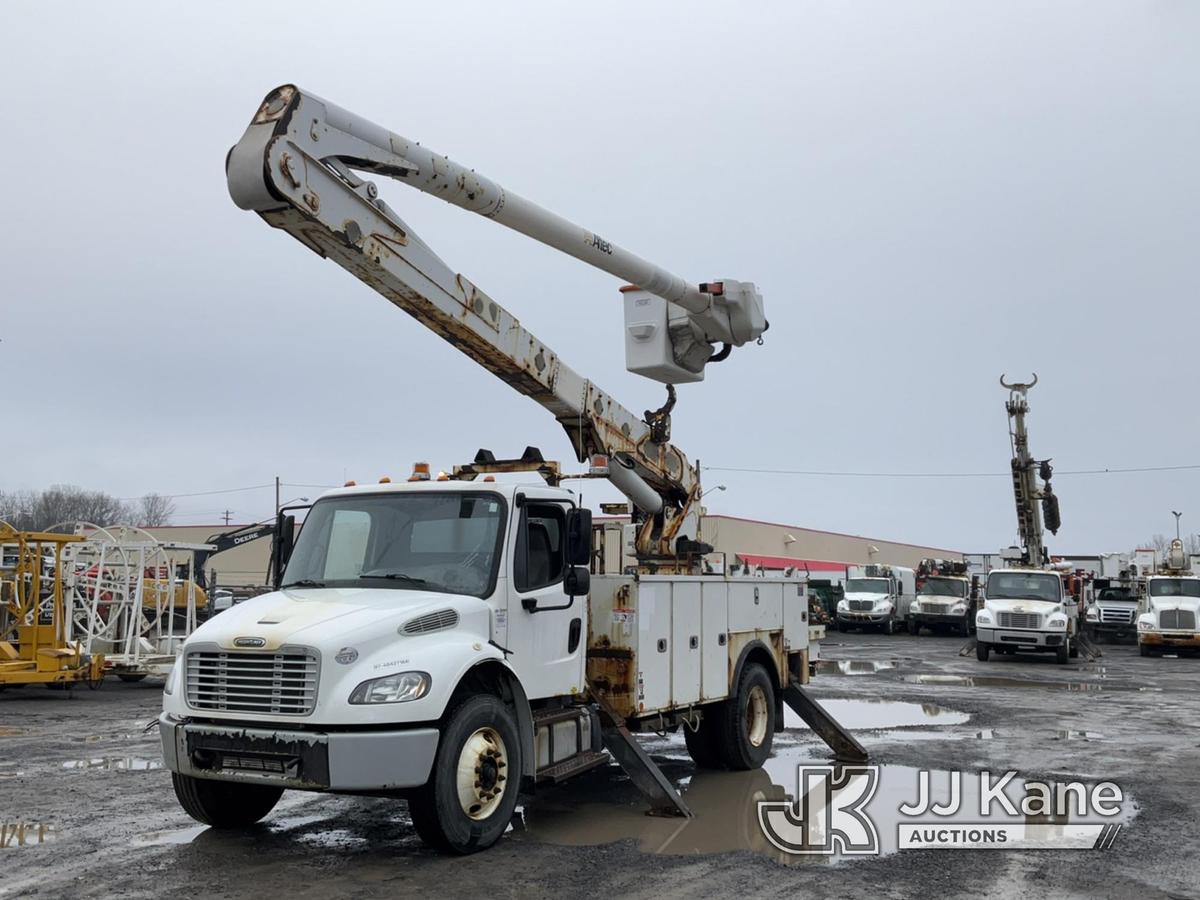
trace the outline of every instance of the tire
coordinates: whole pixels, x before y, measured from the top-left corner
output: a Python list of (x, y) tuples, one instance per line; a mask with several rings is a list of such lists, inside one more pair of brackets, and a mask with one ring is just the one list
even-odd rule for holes
[(144, 673), (116, 673), (119, 680), (126, 683), (136, 683), (143, 680), (148, 676)]
[(1150, 657), (1152, 654), (1150, 647), (1146, 644), (1139, 642), (1139, 652), (1140, 656), (1145, 657)]
[(765, 668), (757, 663), (748, 663), (743, 668), (735, 694), (722, 703), (715, 719), (716, 745), (722, 764), (730, 770), (748, 770), (760, 768), (770, 755), (775, 729), (775, 704), (773, 683)]
[(688, 753), (697, 767), (707, 769), (724, 769), (723, 761), (718, 744), (719, 737), (716, 727), (718, 723), (720, 708), (720, 704), (708, 707), (702, 714), (698, 729), (694, 731), (685, 725), (682, 728)]
[[(424, 843), (437, 849), (463, 855), (483, 850), (496, 843), (508, 827), (518, 801), (522, 769), (522, 749), (515, 715), (500, 699), (491, 695), (475, 695), (461, 702), (446, 718), (429, 782), (409, 794), (409, 811), (415, 830)], [(473, 784), (468, 782), (472, 768), (476, 779)]]
[(977, 641), (976, 646), (976, 650), (977, 660), (984, 662), (988, 662), (991, 646), (991, 645), (985, 642)]
[(176, 796), (184, 811), (195, 820), (218, 829), (244, 828), (255, 824), (269, 814), (282, 795), (283, 789), (277, 787), (202, 779), (176, 773), (171, 773)]
[(913, 621), (906, 622), (906, 629), (909, 634), (915, 636), (920, 634), (920, 625)]
[(1059, 664), (1064, 664), (1068, 663), (1070, 656), (1069, 646), (1063, 645), (1056, 648), (1055, 655), (1055, 661)]
[(968, 637), (970, 633), (970, 627), (968, 621), (964, 621), (962, 625), (958, 626), (958, 632), (960, 636), (964, 637)]
[(1070, 640), (1068, 645), (1069, 647), (1069, 657), (1073, 659), (1078, 657), (1079, 653), (1079, 648), (1077, 642), (1073, 640)]

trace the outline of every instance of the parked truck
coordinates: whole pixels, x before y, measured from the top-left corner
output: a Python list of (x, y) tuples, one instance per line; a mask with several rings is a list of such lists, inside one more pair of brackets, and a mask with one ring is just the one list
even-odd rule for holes
[(1200, 650), (1200, 579), (1186, 554), (1181, 539), (1174, 539), (1157, 571), (1146, 578), (1146, 593), (1143, 612), (1137, 618), (1137, 637), (1140, 655), (1148, 656), (1170, 650)]
[(916, 594), (915, 574), (912, 568), (879, 564), (847, 566), (844, 594), (836, 609), (836, 627), (842, 631), (854, 628), (878, 630), (891, 635), (905, 627), (905, 616)]
[[(1138, 565), (1127, 554), (1108, 553), (1100, 555), (1099, 572), (1090, 581), (1084, 617), (1084, 632), (1094, 640), (1110, 639), (1116, 641), (1132, 638), (1136, 641), (1136, 621), (1146, 590), (1145, 579)], [(1152, 571), (1152, 567), (1147, 567), (1145, 571)]]
[(952, 630), (965, 637), (974, 627), (977, 600), (974, 579), (968, 576), (967, 562), (928, 558), (919, 563), (916, 576), (916, 596), (908, 607), (907, 627), (910, 634), (918, 635), (923, 627), (932, 632), (939, 630)]
[(1021, 546), (1020, 557), (1011, 568), (992, 569), (987, 576), (982, 607), (976, 614), (976, 659), (987, 662), (991, 651), (1007, 654), (1019, 652), (1053, 653), (1061, 664), (1078, 655), (1079, 615), (1077, 600), (1067, 589), (1061, 572), (1053, 569), (1044, 539), (1044, 527), (1056, 534), (1060, 524), (1058, 501), (1050, 485), (1052, 474), (1050, 460), (1035, 460), (1030, 452), (1025, 417), (1028, 412), (1027, 393), (1037, 382), (1036, 373), (1030, 383), (1009, 383), (1001, 376), (1001, 385), (1010, 391), (1006, 405), (1010, 426), (1012, 480)]
[[(227, 162), (233, 200), (340, 265), (556, 417), (587, 470), (572, 477), (534, 448), (511, 460), (481, 450), (473, 461), (433, 478), (425, 465), (403, 484), (346, 485), (315, 500), (293, 545), (295, 510), (280, 510), (273, 547), (276, 590), (238, 605), (202, 625), (188, 640), (166, 685), (159, 731), (177, 797), (190, 816), (215, 827), (245, 827), (267, 816), (285, 789), (405, 797), (416, 832), (429, 844), (461, 854), (484, 849), (504, 834), (521, 790), (559, 781), (615, 758), (658, 811), (687, 815), (687, 805), (632, 736), (639, 731), (682, 731), (698, 766), (752, 770), (768, 758), (785, 701), (846, 759), (866, 759), (862, 747), (803, 692), (813, 651), (803, 579), (705, 574), (699, 521), (700, 471), (669, 440), (675, 383), (701, 380), (706, 366), (765, 332), (761, 298), (751, 284), (728, 280), (694, 286), (500, 187), (481, 175), (288, 84), (268, 95)], [(668, 384), (665, 406), (639, 418), (571, 369), (498, 303), (444, 264), (358, 173), (386, 175), (499, 222), (639, 285), (626, 292), (627, 368)], [(573, 477), (606, 479), (630, 500), (632, 545), (614, 535), (598, 570), (593, 549), (609, 545), (566, 482)]]

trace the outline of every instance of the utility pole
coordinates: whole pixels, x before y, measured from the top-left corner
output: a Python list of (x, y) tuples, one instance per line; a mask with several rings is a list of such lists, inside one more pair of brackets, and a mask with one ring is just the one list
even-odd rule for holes
[(275, 512), (277, 516), (281, 506), (281, 480), (279, 476), (275, 476)]
[(230, 523), (232, 514), (232, 510), (227, 509), (222, 513), (224, 519), (224, 523), (227, 527)]

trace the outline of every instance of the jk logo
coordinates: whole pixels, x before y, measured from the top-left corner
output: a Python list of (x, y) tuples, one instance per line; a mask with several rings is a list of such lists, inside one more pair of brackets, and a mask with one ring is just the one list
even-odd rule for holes
[(799, 765), (797, 771), (797, 788), (794, 801), (758, 801), (759, 824), (765, 836), (777, 848), (790, 854), (817, 854), (872, 855), (880, 852), (877, 829), (865, 810), (877, 790), (879, 774), (877, 766), (819, 766)]

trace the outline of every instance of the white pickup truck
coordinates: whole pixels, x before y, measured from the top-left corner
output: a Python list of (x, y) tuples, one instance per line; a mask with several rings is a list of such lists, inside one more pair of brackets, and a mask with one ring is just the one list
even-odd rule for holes
[(1060, 664), (1078, 655), (1078, 610), (1075, 599), (1065, 590), (1062, 578), (1058, 572), (1031, 568), (993, 569), (988, 574), (984, 592), (983, 608), (976, 613), (977, 659), (986, 662), (991, 651), (1009, 654), (1019, 652), (1053, 652)]
[(164, 757), (180, 804), (196, 820), (218, 827), (245, 827), (267, 816), (285, 789), (406, 797), (414, 826), (424, 841), (461, 854), (491, 846), (507, 829), (520, 788), (563, 778), (608, 761), (609, 729), (685, 730), (688, 750), (702, 766), (751, 770), (768, 758), (788, 686), (808, 681), (810, 631), (803, 582), (794, 578), (728, 579), (723, 576), (590, 576), (591, 517), (567, 488), (486, 481), (433, 481), (348, 487), (329, 492), (312, 505), (293, 549), (278, 540), (279, 589), (244, 602), (207, 621), (189, 637), (166, 684), (160, 726)]

